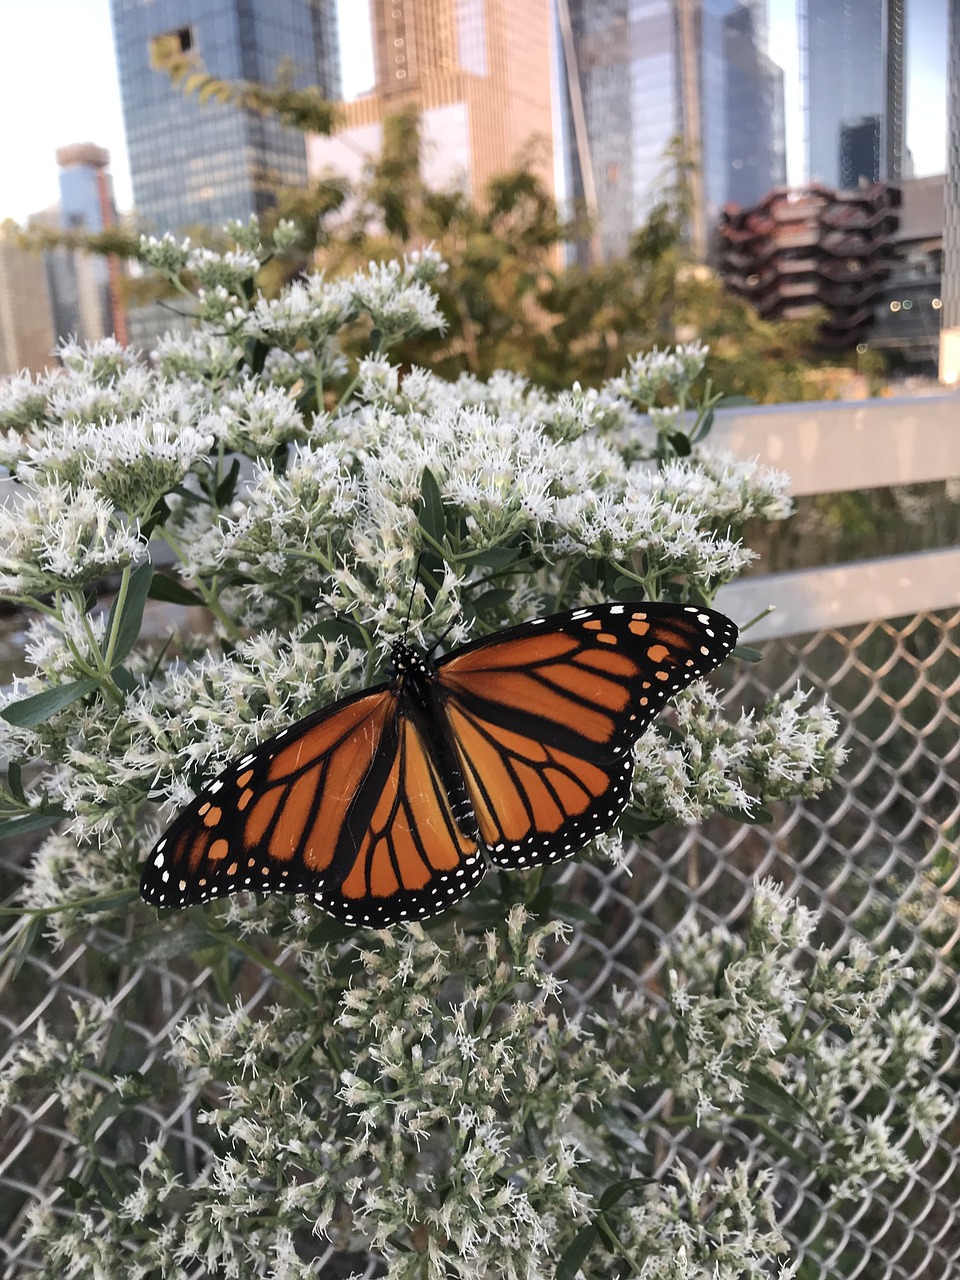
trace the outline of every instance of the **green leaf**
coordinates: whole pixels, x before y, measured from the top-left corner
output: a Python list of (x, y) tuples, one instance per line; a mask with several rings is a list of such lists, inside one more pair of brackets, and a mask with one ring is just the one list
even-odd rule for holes
[(813, 1119), (796, 1097), (792, 1094), (774, 1077), (763, 1074), (758, 1070), (752, 1068), (747, 1074), (743, 1089), (743, 1098), (760, 1109), (769, 1112), (774, 1119), (782, 1122), (793, 1128), (802, 1127), (804, 1123), (814, 1125)]
[(420, 509), (418, 515), (419, 524), (433, 541), (440, 544), (444, 542), (446, 531), (446, 518), (441, 494), (438, 483), (431, 470), (425, 466), (421, 480)]
[(22, 773), (20, 764), (14, 760), (8, 764), (7, 779), (7, 784), (12, 797), (21, 804), (27, 807), (28, 803), (22, 784)]
[(124, 693), (129, 695), (137, 691), (140, 687), (139, 683), (126, 666), (119, 664), (112, 668), (111, 674), (115, 684)]
[(491, 588), (469, 602), (477, 616), (495, 617), (500, 618), (500, 611), (509, 602), (513, 595), (513, 591), (508, 588)]
[(739, 644), (732, 651), (732, 657), (751, 663), (756, 663), (762, 660), (763, 655), (762, 651), (747, 645)]
[(130, 940), (112, 950), (111, 955), (122, 963), (144, 964), (160, 961), (205, 950), (213, 946), (220, 946), (220, 940), (212, 936), (208, 930), (195, 922), (187, 923), (150, 931)]
[(205, 606), (205, 602), (200, 595), (184, 586), (181, 582), (162, 572), (157, 572), (151, 581), (148, 594), (149, 598), (159, 601), (186, 606)]
[(718, 400), (713, 407), (715, 409), (724, 409), (755, 406), (757, 402), (754, 398), (747, 395), (725, 395)]
[(45, 721), (74, 702), (94, 691), (98, 686), (98, 681), (89, 677), (53, 687), (9, 705), (0, 714), (5, 720), (18, 727), (33, 727)]
[(495, 569), (500, 569), (512, 564), (520, 557), (521, 551), (519, 547), (503, 546), (494, 546), (475, 552), (467, 552), (457, 557), (460, 562)]
[(52, 807), (35, 810), (0, 821), (0, 840), (16, 838), (54, 824), (66, 816), (66, 811), (57, 805)]
[(79, 1141), (84, 1144), (88, 1144), (93, 1141), (99, 1128), (103, 1123), (116, 1117), (124, 1108), (125, 1100), (119, 1093), (114, 1092), (107, 1095), (94, 1111), (80, 1131)]
[(691, 442), (688, 436), (682, 432), (671, 432), (668, 436), (671, 446), (678, 457), (687, 457), (691, 454), (692, 448)]
[(601, 1242), (601, 1235), (596, 1225), (591, 1223), (581, 1229), (558, 1261), (555, 1275), (557, 1280), (575, 1280), (578, 1274), (594, 1246)]
[(365, 648), (363, 636), (359, 626), (347, 618), (339, 617), (320, 620), (299, 638), (304, 642), (323, 642), (345, 640), (350, 646), (358, 648)]
[(111, 607), (106, 630), (106, 644), (114, 633), (115, 624), (117, 629), (113, 655), (113, 664), (122, 663), (134, 648), (140, 634), (145, 606), (154, 572), (152, 563), (146, 562), (133, 572), (129, 580), (126, 594), (122, 606), (122, 612), (117, 623), (116, 612), (121, 598), (119, 592)]
[(619, 825), (622, 832), (631, 838), (638, 839), (661, 827), (665, 823), (663, 818), (646, 818), (631, 811), (628, 807), (623, 813), (619, 821)]
[(44, 924), (44, 916), (34, 916), (22, 931), (16, 942), (16, 958), (14, 964), (14, 976), (18, 973), (31, 952), (36, 941), (40, 935)]
[(346, 925), (332, 917), (328, 917), (313, 927), (307, 935), (307, 941), (311, 947), (336, 946), (356, 937), (356, 929)]
[(641, 603), (642, 588), (638, 582), (630, 578), (621, 575), (614, 582), (612, 590), (615, 599), (619, 601)]
[(616, 1205), (630, 1190), (645, 1189), (651, 1184), (652, 1179), (644, 1177), (637, 1177), (618, 1181), (609, 1186), (602, 1194), (599, 1201), (599, 1207), (602, 1213)]
[(230, 501), (235, 493), (237, 481), (240, 473), (240, 458), (234, 458), (230, 470), (215, 491), (215, 501), (217, 505), (222, 507)]

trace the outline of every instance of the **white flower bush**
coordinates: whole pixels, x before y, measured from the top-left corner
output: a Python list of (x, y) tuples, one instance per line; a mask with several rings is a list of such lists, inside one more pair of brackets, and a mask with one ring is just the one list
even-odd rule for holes
[[(735, 1277), (791, 1268), (776, 1220), (777, 1167), (785, 1152), (836, 1197), (908, 1170), (904, 1134), (929, 1134), (946, 1116), (941, 1096), (918, 1087), (899, 1116), (870, 1092), (875, 1084), (915, 1079), (933, 1041), (897, 992), (910, 976), (895, 954), (820, 955), (812, 944), (813, 917), (762, 885), (745, 937), (680, 922), (664, 953), (665, 990), (609, 992), (580, 1014), (548, 963), (580, 905), (555, 890), (556, 918), (539, 915), (541, 872), (480, 886), (452, 919), (355, 936), (297, 897), (234, 898), (162, 920), (135, 905), (140, 861), (176, 808), (231, 758), (314, 710), (377, 679), (396, 637), (454, 645), (537, 614), (613, 598), (709, 602), (752, 558), (739, 539), (744, 520), (787, 514), (784, 476), (707, 451), (713, 399), (693, 399), (705, 353), (696, 344), (639, 358), (604, 388), (549, 395), (512, 374), (447, 383), (390, 355), (405, 338), (445, 328), (432, 286), (444, 265), (430, 249), (339, 279), (310, 275), (266, 299), (255, 288), (259, 267), (291, 243), (287, 225), (265, 246), (255, 223), (230, 228), (237, 246), (221, 255), (167, 238), (144, 242), (143, 257), (191, 301), (198, 322), (189, 337), (166, 337), (148, 359), (111, 342), (63, 349), (60, 373), (0, 384), (0, 454), (16, 496), (0, 513), (0, 589), (30, 615), (25, 644), (30, 671), (0, 695), (0, 751), (10, 764), (0, 799), (5, 835), (49, 829), (19, 899), (14, 951), (87, 938), (91, 923), (126, 926), (127, 960), (145, 965), (120, 997), (74, 1001), (71, 1035), (39, 1023), (0, 1067), (0, 1104), (45, 1098), (77, 1145), (68, 1196), (37, 1204), (28, 1217), (42, 1275), (312, 1277), (331, 1247), (378, 1260), (390, 1277)], [(731, 812), (747, 822), (770, 801), (818, 792), (841, 761), (832, 714), (802, 693), (730, 721), (714, 691), (699, 682), (640, 741), (628, 831)], [(194, 952), (211, 968), (209, 998), (179, 1019), (162, 1056), (139, 1066), (116, 1052), (128, 1020), (148, 1019), (156, 965), (188, 965)], [(719, 1141), (726, 1156), (698, 1174), (677, 1154), (658, 1164), (646, 1132), (652, 1116), (679, 1134)], [(207, 1144), (200, 1168), (190, 1165), (164, 1116), (188, 1116)], [(242, 963), (272, 981), (270, 1003), (243, 1003)], [(151, 599), (181, 616), (169, 638), (143, 628)], [(612, 831), (583, 855), (629, 860), (629, 843)], [(654, 404), (669, 389), (677, 411)]]

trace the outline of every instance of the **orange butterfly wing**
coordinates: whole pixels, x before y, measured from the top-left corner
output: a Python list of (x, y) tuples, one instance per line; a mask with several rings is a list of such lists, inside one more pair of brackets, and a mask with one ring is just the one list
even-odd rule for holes
[(240, 890), (312, 892), (320, 879), (345, 873), (353, 857), (348, 820), (357, 793), (370, 770), (387, 725), (396, 717), (395, 697), (386, 684), (319, 711), (263, 743), (229, 766), (183, 810), (149, 855), (142, 872), (141, 897), (159, 907), (181, 907)]
[(494, 864), (508, 868), (527, 867), (566, 858), (613, 824), (630, 798), (633, 773), (632, 745), (675, 693), (719, 664), (737, 643), (737, 629), (727, 618), (711, 610), (663, 604), (607, 604), (528, 623), (466, 647), (436, 664), (445, 709), (482, 839)]
[(396, 684), (388, 684), (326, 708), (263, 743), (229, 767), (184, 810), (153, 849), (141, 874), (141, 897), (159, 907), (182, 907), (243, 889), (265, 892), (310, 893), (319, 905), (347, 923), (373, 926), (435, 914), (465, 895), (486, 872), (476, 836), (476, 825), (456, 770), (444, 766), (444, 752), (427, 744)]
[(265, 742), (231, 765), (180, 814), (146, 859), (140, 896), (159, 907), (181, 907), (243, 889), (309, 893), (318, 905), (349, 924), (375, 926), (433, 915), (459, 900), (483, 877), (487, 858), (500, 867), (528, 867), (567, 857), (614, 823), (629, 799), (633, 772), (632, 745), (671, 696), (722, 661), (737, 641), (736, 627), (711, 610), (669, 605), (613, 604), (537, 619), (471, 644), (431, 665), (402, 643), (394, 647), (394, 663), (405, 671), (392, 681), (327, 707)]

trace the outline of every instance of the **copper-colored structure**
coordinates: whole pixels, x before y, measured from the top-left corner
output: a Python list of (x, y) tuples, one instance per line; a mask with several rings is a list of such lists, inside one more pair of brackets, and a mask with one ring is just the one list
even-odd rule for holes
[(872, 324), (875, 307), (894, 262), (894, 235), (898, 224), (899, 188), (883, 183), (851, 191), (837, 191), (817, 183), (801, 188), (777, 187), (751, 210), (728, 205), (722, 212), (718, 234), (721, 277), (729, 289), (751, 303), (762, 317), (776, 319), (804, 317), (819, 307), (827, 311), (820, 335), (824, 346), (839, 350), (857, 345)]
[(511, 170), (522, 156), (548, 189), (553, 193), (550, 0), (378, 0), (369, 0), (377, 81), (373, 92), (342, 105), (346, 131), (381, 124), (385, 117), (411, 107), (419, 111), (436, 146), (443, 148), (463, 173), (472, 195), (479, 198), (490, 179)]

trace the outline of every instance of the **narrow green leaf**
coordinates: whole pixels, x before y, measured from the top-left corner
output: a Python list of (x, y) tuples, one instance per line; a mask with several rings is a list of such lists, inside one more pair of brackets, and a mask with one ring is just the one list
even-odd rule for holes
[(80, 1131), (79, 1139), (81, 1143), (88, 1144), (95, 1138), (97, 1131), (103, 1123), (116, 1117), (124, 1107), (124, 1098), (118, 1093), (110, 1093), (99, 1104)]
[(755, 399), (747, 395), (725, 395), (718, 400), (713, 407), (715, 409), (724, 409), (740, 407), (748, 407), (755, 406), (757, 403)]
[(212, 936), (208, 930), (193, 921), (177, 926), (153, 930), (136, 937), (112, 950), (111, 955), (122, 963), (144, 964), (160, 961), (205, 950), (213, 946), (221, 946), (220, 941)]
[(49, 719), (58, 712), (98, 688), (98, 682), (92, 678), (85, 678), (53, 687), (9, 705), (0, 714), (5, 720), (18, 727), (33, 727)]
[(420, 508), (418, 516), (420, 525), (433, 541), (442, 544), (446, 533), (446, 520), (441, 493), (437, 482), (431, 470), (425, 466), (421, 480)]
[(229, 472), (217, 488), (215, 494), (215, 501), (218, 506), (223, 506), (232, 500), (240, 472), (240, 462), (239, 458), (234, 458)]
[(768, 810), (761, 806), (757, 806), (749, 809), (718, 806), (717, 812), (724, 816), (749, 825), (771, 825), (774, 820), (773, 815)]
[(322, 642), (344, 640), (353, 647), (364, 648), (364, 641), (358, 625), (346, 618), (321, 619), (300, 637), (303, 642)]
[(115, 684), (124, 693), (129, 695), (137, 691), (140, 686), (137, 680), (125, 665), (119, 664), (112, 668), (111, 674)]
[(347, 941), (356, 936), (356, 930), (329, 916), (313, 927), (309, 932), (307, 938), (310, 947), (335, 946)]
[(27, 806), (28, 804), (22, 783), (22, 772), (20, 764), (16, 761), (12, 761), (8, 764), (7, 779), (7, 784), (11, 794), (20, 804)]
[(793, 1128), (802, 1127), (804, 1123), (813, 1124), (813, 1119), (796, 1097), (792, 1094), (777, 1080), (755, 1069), (748, 1072), (743, 1091), (744, 1099), (763, 1110), (769, 1112), (774, 1119), (782, 1122)]
[(757, 663), (762, 659), (763, 655), (762, 651), (747, 645), (739, 644), (733, 650), (731, 656), (749, 663)]
[[(140, 634), (145, 606), (154, 572), (153, 563), (147, 562), (135, 569), (130, 578), (118, 623), (117, 637), (113, 653), (113, 664), (122, 663), (134, 648)], [(113, 603), (108, 620), (106, 635), (108, 639), (114, 634), (115, 615), (120, 599), (119, 593)]]
[(512, 564), (517, 561), (521, 554), (520, 548), (507, 546), (493, 546), (475, 553), (467, 552), (457, 558), (462, 562), (477, 566), (481, 566), (493, 569), (500, 569)]
[(162, 572), (156, 572), (152, 578), (148, 592), (149, 598), (159, 601), (186, 606), (206, 606), (203, 598), (197, 593), (189, 589), (177, 580)]
[(0, 840), (16, 838), (54, 824), (66, 816), (66, 811), (58, 806), (49, 808), (35, 810), (0, 821)]
[(26, 925), (16, 942), (16, 958), (14, 964), (14, 974), (18, 973), (31, 952), (43, 928), (44, 918), (36, 915)]
[(591, 1251), (602, 1239), (597, 1227), (591, 1223), (581, 1229), (558, 1261), (555, 1275), (557, 1280), (575, 1280)]
[(710, 432), (714, 424), (715, 412), (715, 407), (711, 406), (704, 414), (702, 418), (692, 434), (691, 439), (692, 443), (696, 443), (705, 438)]
[(638, 839), (656, 830), (664, 824), (664, 819), (645, 818), (632, 812), (628, 807), (623, 813), (619, 821), (620, 829), (631, 838)]
[(621, 574), (614, 582), (612, 590), (615, 599), (619, 601), (640, 603), (642, 598), (642, 588), (638, 582)]
[(637, 1177), (618, 1181), (610, 1185), (602, 1194), (599, 1201), (599, 1207), (602, 1213), (613, 1207), (631, 1190), (645, 1189), (651, 1184), (651, 1179), (643, 1177)]
[(513, 597), (513, 591), (508, 588), (491, 588), (469, 602), (478, 616), (493, 616), (499, 618), (499, 611)]

